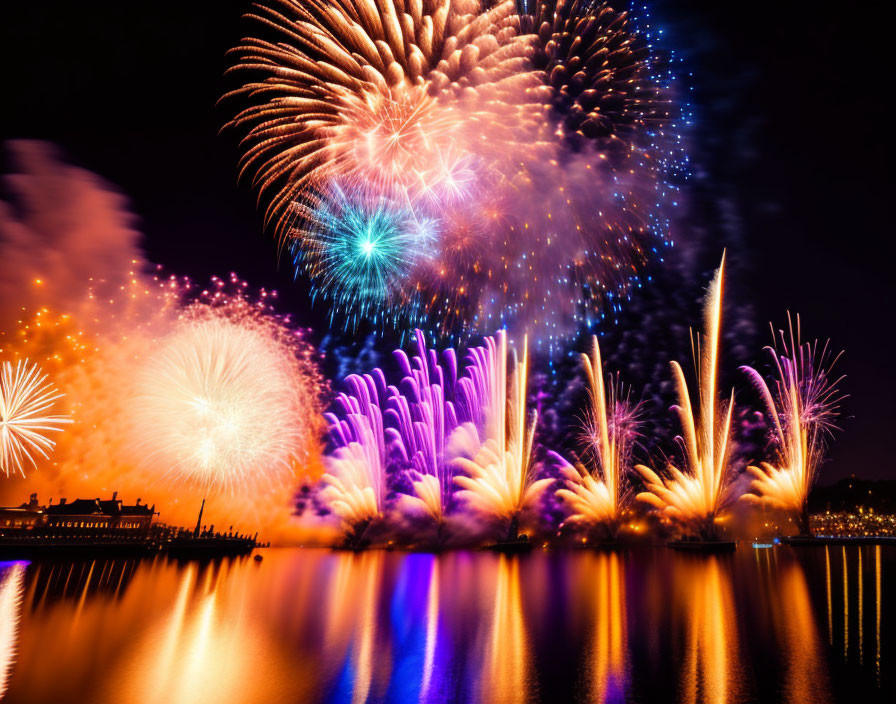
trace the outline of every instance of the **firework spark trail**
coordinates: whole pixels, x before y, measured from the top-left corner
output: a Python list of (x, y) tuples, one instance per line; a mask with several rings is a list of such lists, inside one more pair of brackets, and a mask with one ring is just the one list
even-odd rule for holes
[[(472, 380), (466, 376), (458, 382), (456, 354), (450, 347), (443, 352), (445, 366), (439, 365), (436, 351), (427, 349), (424, 334), (417, 330), (417, 355), (410, 359), (401, 349), (393, 353), (404, 375), (398, 386), (388, 386), (383, 371), (377, 367), (371, 374), (347, 376), (344, 383), (349, 389), (337, 395), (335, 411), (325, 414), (335, 448), (324, 460), (326, 468), (320, 500), (340, 517), (348, 542), (361, 542), (369, 524), (383, 517), (386, 507), (387, 483), (390, 475), (410, 474), (412, 492), (404, 497), (401, 507), (411, 513), (427, 513), (440, 527), (445, 519), (453, 491), (454, 460), (469, 444), (459, 426), (459, 417), (452, 398), (454, 389), (470, 389)], [(475, 399), (465, 401), (460, 418), (467, 421), (481, 419), (482, 413)]]
[(457, 364), (455, 351), (449, 347), (443, 354), (448, 373), (438, 362), (436, 351), (427, 349), (424, 332), (416, 329), (417, 355), (410, 359), (401, 349), (394, 352), (404, 375), (399, 389), (390, 388), (387, 414), (395, 425), (389, 432), (395, 445), (401, 450), (404, 460), (412, 465), (414, 496), (409, 497), (410, 503), (426, 512), (439, 524), (443, 522), (450, 504), (453, 487), (454, 462), (449, 449), (449, 438), (458, 425), (458, 418), (452, 397), (457, 378)]
[(26, 464), (37, 468), (38, 457), (48, 459), (56, 444), (49, 434), (61, 432), (64, 425), (72, 422), (66, 415), (47, 414), (62, 396), (48, 380), (48, 375), (42, 372), (36, 364), (31, 364), (26, 360), (19, 360), (14, 367), (10, 361), (3, 362), (0, 372), (0, 467), (7, 477), (12, 473), (24, 474)]
[(732, 471), (730, 460), (732, 446), (731, 423), (734, 405), (733, 392), (728, 403), (720, 402), (717, 396), (725, 256), (709, 288), (705, 306), (705, 338), (697, 340), (694, 349), (695, 364), (698, 368), (698, 410), (693, 407), (683, 369), (676, 361), (672, 362), (680, 403), (675, 407), (685, 434), (680, 440), (685, 462), (684, 472), (670, 463), (668, 469), (670, 477), (665, 480), (645, 465), (635, 465), (646, 484), (647, 491), (639, 494), (637, 498), (659, 509), (688, 529), (705, 538), (715, 537), (717, 531), (715, 523), (720, 512), (731, 501), (729, 487)]
[(320, 497), (341, 519), (347, 534), (355, 540), (361, 540), (369, 523), (382, 516), (385, 508), (387, 485), (387, 454), (380, 398), (385, 387), (385, 380), (381, 370), (375, 369), (372, 375), (351, 375), (345, 381), (351, 392), (340, 392), (337, 398), (338, 412), (326, 414), (332, 436), (337, 445), (335, 451), (324, 458), (326, 470), (322, 480), (324, 486)]
[(625, 395), (617, 378), (606, 385), (598, 340), (594, 336), (592, 358), (583, 353), (582, 358), (589, 383), (589, 411), (585, 422), (587, 447), (594, 460), (594, 468), (590, 471), (581, 465), (574, 466), (554, 452), (552, 456), (559, 461), (565, 487), (558, 490), (557, 495), (568, 503), (570, 511), (566, 522), (592, 530), (598, 527), (605, 527), (611, 536), (615, 536), (622, 511), (628, 501), (629, 493), (625, 483), (625, 477), (637, 431), (638, 408)]
[[(435, 350), (427, 349), (423, 332), (417, 330), (417, 354), (412, 358), (399, 349), (394, 353), (403, 375), (399, 386), (388, 386), (383, 371), (378, 368), (368, 375), (351, 375), (344, 380), (349, 390), (338, 394), (335, 411), (327, 415), (334, 448), (325, 459), (327, 469), (319, 499), (341, 518), (347, 541), (363, 543), (368, 524), (387, 517), (387, 485), (393, 478), (401, 495), (394, 505), (402, 513), (428, 515), (436, 525), (439, 537), (450, 510), (463, 513), (472, 508), (480, 515), (509, 521), (514, 535), (522, 512), (532, 507), (550, 480), (536, 480), (532, 456), (534, 420), (529, 424), (526, 417), (526, 384), (528, 360), (526, 353), (515, 366), (508, 395), (506, 334), (502, 331), (498, 339), (486, 338), (483, 346), (469, 351), (464, 371), (459, 377), (455, 351), (449, 348), (443, 352), (441, 365)], [(404, 477), (410, 478), (410, 488), (401, 488)], [(455, 505), (452, 500), (456, 492), (464, 501)]]
[[(207, 491), (213, 515), (224, 514), (234, 523), (245, 521), (274, 532), (286, 527), (291, 507), (288, 497), (298, 475), (314, 481), (319, 477), (323, 381), (316, 364), (316, 353), (287, 318), (273, 313), (271, 292), (252, 293), (245, 281), (215, 279), (201, 290), (184, 279), (151, 277), (135, 271), (115, 297), (93, 296), (78, 305), (73, 315), (42, 309), (26, 320), (4, 346), (4, 354), (41, 360), (65, 396), (65, 406), (74, 423), (60, 438), (51, 465), (34, 477), (36, 491), (99, 493), (118, 489), (123, 494), (142, 496), (149, 490), (159, 501), (166, 498), (166, 520), (194, 521), (196, 506)], [(244, 427), (227, 427), (227, 419), (252, 421)], [(253, 374), (269, 375), (254, 388), (250, 379)], [(284, 410), (280, 421), (275, 414), (259, 423), (261, 415)], [(258, 499), (261, 495), (271, 499), (262, 511)], [(246, 436), (250, 425), (258, 432), (254, 438)], [(283, 388), (271, 387), (277, 379)]]
[[(242, 82), (222, 98), (237, 108), (227, 127), (242, 134), (240, 175), (249, 175), (266, 205), (265, 219), (293, 250), (297, 265), (311, 278), (312, 287), (352, 329), (368, 311), (380, 311), (376, 326), (425, 325), (444, 336), (463, 338), (475, 332), (505, 326), (532, 331), (535, 342), (560, 340), (641, 285), (637, 267), (666, 243), (669, 204), (677, 189), (668, 181), (681, 147), (670, 99), (672, 78), (634, 22), (605, 3), (549, 0), (521, 17), (513, 0), (487, 7), (473, 0), (307, 2), (271, 0), (252, 11), (258, 36), (246, 38), (235, 50), (231, 74)], [(321, 238), (320, 221), (331, 221), (344, 234), (351, 230), (341, 208), (332, 216), (333, 189), (357, 189), (374, 209), (383, 201), (414, 214), (420, 237), (434, 242), (404, 249), (430, 253), (395, 261), (387, 287), (381, 285), (379, 269), (351, 268), (359, 263), (358, 249), (332, 245), (354, 242), (354, 237)], [(336, 284), (346, 273), (353, 294)]]
[(138, 377), (133, 410), (135, 427), (145, 429), (141, 436), (147, 464), (158, 466), (204, 488), (247, 489), (260, 479), (276, 483), (278, 474), (290, 471), (295, 447), (293, 436), (301, 420), (291, 384), (289, 354), (248, 326), (213, 318), (202, 321), (191, 322), (159, 341), (158, 350), (147, 360)]
[(457, 458), (457, 467), (467, 475), (455, 477), (455, 482), (462, 488), (458, 496), (479, 514), (504, 521), (508, 524), (507, 538), (514, 541), (518, 536), (519, 523), (524, 511), (533, 507), (553, 478), (536, 479), (537, 472), (532, 458), (533, 442), (537, 414), (533, 412), (531, 422), (527, 417), (528, 348), (524, 337), (523, 353), (521, 359), (514, 354), (514, 369), (511, 377), (509, 395), (507, 387), (507, 354), (506, 331), (501, 331), (498, 336), (497, 355), (492, 355), (491, 387), (487, 392), (486, 420), (484, 438), (474, 458)]
[(792, 319), (788, 314), (789, 338), (779, 330), (780, 341), (772, 332), (776, 345), (766, 348), (773, 359), (774, 380), (771, 387), (756, 369), (748, 366), (742, 367), (759, 392), (770, 420), (777, 456), (775, 463), (763, 462), (760, 467), (750, 466), (746, 469), (755, 477), (751, 487), (756, 493), (743, 495), (744, 500), (762, 503), (791, 512), (796, 516), (801, 534), (809, 534), (808, 497), (826, 448), (827, 441), (836, 428), (834, 424), (842, 398), (837, 387), (844, 377), (834, 378), (831, 373), (841, 354), (832, 355), (827, 343), (821, 347), (816, 343), (800, 343), (800, 322), (797, 316), (795, 333)]

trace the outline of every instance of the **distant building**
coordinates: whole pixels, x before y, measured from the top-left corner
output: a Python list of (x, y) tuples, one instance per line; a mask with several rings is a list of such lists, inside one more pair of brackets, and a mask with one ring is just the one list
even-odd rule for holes
[(94, 499), (79, 499), (69, 502), (64, 498), (57, 504), (39, 505), (36, 494), (31, 495), (29, 503), (16, 507), (0, 508), (0, 532), (17, 532), (25, 530), (37, 531), (53, 537), (108, 535), (112, 534), (124, 537), (141, 537), (149, 535), (156, 505), (147, 506), (138, 498), (135, 505), (124, 505), (114, 492), (110, 500)]
[(32, 493), (28, 503), (24, 503), (17, 507), (0, 507), (0, 531), (9, 530), (31, 530), (37, 525), (42, 525), (44, 507), (39, 505), (37, 499), (37, 493)]

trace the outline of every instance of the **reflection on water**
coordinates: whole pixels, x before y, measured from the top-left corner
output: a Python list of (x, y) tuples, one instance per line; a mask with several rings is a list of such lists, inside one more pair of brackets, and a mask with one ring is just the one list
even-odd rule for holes
[(876, 644), (875, 669), (878, 685), (880, 685), (881, 647), (881, 546), (875, 546), (875, 590), (876, 612), (876, 623), (875, 627), (876, 633)]
[(23, 591), (25, 568), (23, 563), (0, 563), (0, 700), (4, 696), (9, 678), (16, 656), (20, 616), (20, 607)]
[(737, 700), (736, 694), (743, 676), (738, 649), (737, 621), (729, 572), (720, 565), (720, 558), (712, 556), (684, 560), (674, 578), (679, 611), (685, 620), (687, 635), (687, 650), (683, 663), (681, 701), (691, 703), (702, 702), (722, 704)]
[(579, 625), (585, 633), (581, 661), (581, 671), (577, 683), (582, 700), (598, 704), (625, 701), (628, 688), (629, 662), (625, 580), (626, 576), (626, 558), (614, 551), (580, 554), (570, 570), (571, 590), (567, 598), (572, 604), (581, 605), (581, 611), (574, 616), (582, 621)]
[(486, 658), (485, 671), (482, 680), (482, 701), (488, 702), (517, 703), (526, 702), (529, 698), (526, 685), (526, 674), (529, 668), (528, 645), (522, 606), (519, 566), (519, 560), (501, 555), (499, 559), (494, 593), (494, 599), (488, 643), (485, 648)]
[(663, 549), (616, 553), (548, 552), (513, 558), (486, 553), (408, 554), (383, 552), (349, 553), (308, 550), (268, 550), (262, 563), (242, 559), (201, 566), (167, 560), (48, 563), (0, 563), (0, 698), (5, 702), (221, 702), (479, 702), (483, 704), (565, 701), (590, 702), (737, 702), (768, 701), (821, 704), (843, 701), (891, 701), (895, 629), (888, 619), (883, 588), (896, 568), (896, 550), (889, 547), (839, 548), (743, 550), (725, 558), (682, 555)]
[[(762, 577), (761, 586), (768, 598), (768, 607), (775, 636), (776, 653), (781, 662), (783, 670), (780, 677), (780, 688), (784, 695), (783, 700), (795, 704), (825, 704), (830, 701), (829, 691), (830, 687), (825, 660), (825, 650), (813, 611), (810, 592), (805, 571), (799, 562), (792, 560), (778, 560), (775, 551), (763, 551), (761, 558), (757, 550), (757, 564)], [(828, 603), (830, 603), (829, 587), (825, 586)]]

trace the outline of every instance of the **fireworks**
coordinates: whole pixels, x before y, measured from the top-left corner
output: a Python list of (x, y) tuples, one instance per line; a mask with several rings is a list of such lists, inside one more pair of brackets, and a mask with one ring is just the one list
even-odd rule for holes
[(272, 481), (278, 473), (288, 472), (296, 449), (294, 435), (301, 422), (301, 407), (296, 397), (290, 353), (259, 331), (245, 324), (238, 325), (225, 319), (211, 317), (206, 320), (190, 321), (159, 342), (158, 350), (147, 359), (138, 377), (133, 410), (135, 427), (146, 450), (146, 463), (204, 487), (244, 487), (260, 476)]
[(413, 211), (382, 196), (369, 195), (362, 188), (351, 189), (335, 184), (329, 190), (329, 197), (318, 200), (309, 217), (308, 238), (304, 248), (294, 247), (295, 260), (306, 267), (320, 292), (334, 301), (334, 311), (344, 309), (361, 319), (371, 312), (375, 315), (399, 296), (402, 283), (420, 260), (428, 257), (427, 248), (432, 246), (437, 225), (435, 219), (418, 220)]
[(594, 460), (594, 470), (588, 471), (584, 466), (574, 466), (555, 455), (560, 461), (565, 487), (557, 491), (557, 495), (569, 504), (570, 512), (567, 523), (590, 528), (605, 525), (611, 536), (615, 536), (621, 512), (627, 502), (628, 494), (624, 482), (624, 476), (630, 460), (633, 443), (637, 435), (637, 406), (633, 406), (623, 392), (618, 379), (610, 381), (609, 388), (604, 378), (600, 348), (596, 337), (593, 337), (593, 356), (582, 355), (589, 386), (590, 407), (586, 423), (586, 433), (589, 450)]
[(840, 355), (832, 356), (827, 345), (819, 348), (818, 343), (800, 343), (799, 317), (795, 334), (789, 318), (789, 339), (780, 331), (780, 347), (767, 347), (774, 363), (774, 381), (771, 388), (759, 372), (750, 367), (742, 367), (759, 391), (771, 423), (777, 457), (774, 464), (763, 462), (761, 467), (750, 466), (746, 469), (755, 477), (751, 487), (759, 495), (747, 494), (742, 498), (751, 501), (761, 501), (771, 506), (792, 512), (796, 515), (801, 534), (809, 534), (807, 499), (825, 450), (826, 441), (835, 428), (834, 423), (841, 399), (837, 387), (842, 378), (833, 378), (831, 371)]
[(684, 526), (696, 531), (701, 537), (707, 538), (716, 536), (715, 521), (721, 511), (730, 500), (729, 483), (731, 476), (730, 456), (731, 450), (731, 423), (734, 405), (733, 394), (727, 403), (719, 402), (717, 392), (720, 357), (720, 342), (725, 256), (709, 288), (705, 308), (705, 337), (698, 340), (694, 350), (695, 364), (699, 366), (698, 393), (699, 407), (694, 409), (683, 370), (677, 362), (672, 362), (680, 403), (675, 407), (685, 434), (680, 442), (685, 460), (685, 471), (669, 465), (670, 478), (664, 480), (643, 464), (635, 466), (646, 482), (647, 492), (639, 493), (638, 498), (661, 510)]
[[(434, 520), (440, 533), (451, 501), (454, 471), (453, 460), (464, 445), (459, 439), (465, 432), (454, 433), (459, 422), (452, 395), (458, 373), (454, 349), (443, 352), (447, 370), (437, 362), (436, 351), (427, 349), (423, 332), (416, 330), (418, 355), (410, 359), (401, 349), (394, 353), (404, 375), (398, 386), (386, 386), (385, 374), (378, 367), (372, 374), (348, 376), (345, 380), (348, 390), (337, 395), (335, 412), (327, 414), (335, 450), (324, 459), (327, 468), (320, 497), (323, 503), (340, 517), (349, 543), (360, 542), (369, 524), (383, 517), (386, 507), (388, 475), (409, 479), (401, 504), (409, 514), (424, 514)], [(479, 419), (481, 413), (473, 400), (468, 400), (461, 411), (463, 420)], [(466, 379), (462, 386), (469, 389), (470, 380)]]
[(484, 375), (492, 380), (489, 389), (484, 440), (472, 459), (459, 458), (456, 465), (469, 476), (457, 476), (454, 481), (463, 488), (459, 495), (478, 513), (506, 521), (509, 527), (507, 535), (509, 540), (516, 540), (522, 513), (533, 506), (552, 479), (536, 479), (532, 454), (537, 414), (533, 412), (531, 422), (527, 417), (526, 393), (528, 376), (528, 351), (525, 339), (521, 360), (514, 354), (514, 367), (508, 396), (506, 332), (500, 331), (497, 350), (492, 341), (489, 347), (490, 374)]
[(203, 290), (181, 279), (152, 277), (131, 269), (130, 282), (111, 297), (93, 295), (75, 306), (73, 315), (41, 309), (4, 337), (4, 354), (41, 361), (65, 396), (74, 422), (60, 438), (51, 463), (34, 478), (36, 490), (95, 493), (111, 488), (141, 497), (150, 491), (159, 502), (169, 496), (166, 520), (190, 521), (202, 496), (212, 497), (211, 511), (224, 513), (232, 523), (281, 529), (292, 509), (289, 493), (298, 474), (315, 481), (320, 477), (321, 393), (325, 388), (316, 364), (316, 353), (288, 318), (274, 313), (272, 292), (253, 292), (238, 278), (215, 279)]
[(507, 385), (507, 342), (503, 330), (498, 339), (486, 338), (484, 346), (469, 351), (468, 362), (460, 379), (454, 349), (444, 350), (441, 365), (435, 350), (426, 349), (424, 332), (417, 330), (416, 335), (418, 354), (411, 359), (400, 349), (394, 353), (404, 375), (398, 386), (388, 386), (381, 368), (366, 376), (350, 375), (345, 381), (349, 391), (338, 394), (335, 412), (327, 414), (334, 449), (325, 459), (327, 470), (319, 497), (322, 503), (340, 517), (349, 544), (360, 544), (370, 523), (384, 519), (389, 510), (389, 487), (399, 494), (393, 506), (410, 517), (424, 515), (435, 524), (439, 543), (444, 539), (443, 528), (452, 511), (469, 516), (469, 508), (478, 516), (509, 522), (514, 538), (522, 512), (532, 507), (550, 479), (536, 480), (532, 459), (534, 419), (529, 423), (526, 416), (527, 354), (514, 367), (509, 396)]
[(48, 458), (56, 443), (48, 434), (61, 432), (63, 425), (72, 422), (67, 416), (48, 414), (62, 396), (48, 380), (47, 374), (41, 372), (37, 365), (21, 360), (15, 364), (4, 362), (0, 371), (0, 467), (7, 477), (12, 473), (24, 474), (25, 466), (30, 465), (36, 468), (38, 457)]
[(426, 349), (424, 332), (417, 330), (416, 335), (418, 354), (410, 360), (401, 350), (394, 353), (405, 375), (399, 387), (405, 389), (405, 394), (395, 392), (389, 397), (387, 414), (393, 420), (395, 445), (401, 449), (403, 460), (411, 465), (413, 495), (408, 497), (409, 503), (429, 515), (440, 528), (444, 521), (451, 501), (454, 475), (453, 451), (449, 446), (451, 436), (458, 424), (457, 412), (451, 396), (456, 382), (457, 364), (454, 349), (445, 350), (443, 354), (448, 372), (438, 363), (436, 351)]
[(223, 98), (239, 107), (228, 126), (242, 133), (241, 174), (249, 174), (266, 205), (266, 220), (294, 253), (297, 269), (309, 275), (313, 288), (351, 328), (367, 317), (378, 327), (424, 325), (447, 337), (463, 338), (474, 332), (508, 326), (549, 343), (564, 338), (598, 314), (607, 300), (619, 301), (640, 281), (637, 267), (666, 242), (668, 205), (675, 195), (666, 173), (674, 172), (679, 145), (671, 102), (671, 77), (633, 21), (605, 3), (550, 1), (521, 16), (512, 0), (487, 6), (474, 0), (369, 3), (365, 0), (338, 3), (273, 0), (252, 13), (259, 35), (242, 40), (230, 71), (242, 82)]
[(327, 472), (322, 478), (325, 486), (320, 497), (341, 519), (350, 542), (360, 542), (369, 523), (382, 516), (385, 507), (386, 489), (386, 451), (382, 412), (379, 405), (379, 394), (374, 376), (366, 375), (362, 377), (353, 375), (345, 379), (351, 390), (350, 394), (340, 393), (337, 399), (341, 417), (330, 412), (327, 417), (338, 446), (335, 452), (324, 459)]

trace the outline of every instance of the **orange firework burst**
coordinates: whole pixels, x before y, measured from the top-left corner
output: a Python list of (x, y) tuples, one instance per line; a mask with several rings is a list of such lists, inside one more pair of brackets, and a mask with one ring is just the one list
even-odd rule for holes
[(840, 355), (831, 355), (828, 345), (820, 346), (816, 343), (801, 343), (799, 316), (796, 321), (796, 332), (788, 314), (789, 340), (781, 330), (778, 338), (773, 335), (776, 346), (767, 348), (774, 362), (774, 380), (770, 386), (758, 371), (751, 367), (743, 367), (759, 392), (767, 411), (777, 455), (773, 463), (763, 462), (760, 467), (750, 466), (746, 469), (753, 475), (752, 488), (757, 494), (744, 494), (743, 500), (758, 502), (794, 513), (801, 534), (809, 535), (808, 497), (826, 448), (826, 443), (835, 429), (834, 425), (842, 397), (837, 388), (843, 377), (834, 377), (831, 372)]
[[(230, 73), (242, 83), (223, 97), (237, 108), (227, 127), (241, 133), (241, 175), (250, 175), (266, 207), (265, 218), (319, 292), (352, 328), (362, 316), (398, 326), (418, 324), (455, 336), (502, 326), (529, 332), (536, 343), (565, 337), (599, 311), (607, 298), (617, 300), (639, 283), (638, 267), (666, 236), (669, 221), (663, 205), (676, 188), (668, 182), (679, 147), (673, 132), (667, 72), (661, 72), (647, 42), (627, 16), (605, 3), (559, 0), (538, 3), (532, 15), (520, 15), (514, 0), (338, 1), (268, 0), (249, 14), (259, 32), (236, 48)], [(400, 276), (388, 290), (366, 284), (361, 266), (369, 252), (353, 237), (322, 265), (316, 228), (335, 184), (361, 191), (374, 201), (404, 212), (402, 219), (431, 224), (419, 230), (426, 241), (402, 249), (427, 253), (402, 262)], [(513, 216), (495, 219), (491, 214), (497, 202)], [(476, 232), (484, 246), (469, 247), (471, 221)]]
[[(289, 493), (300, 478), (319, 476), (323, 381), (317, 368), (314, 349), (304, 340), (304, 333), (273, 313), (267, 291), (251, 298), (243, 281), (215, 279), (207, 289), (198, 291), (186, 281), (151, 277), (135, 273), (131, 283), (114, 297), (91, 297), (76, 314), (55, 314), (47, 308), (21, 324), (19, 332), (4, 344), (4, 353), (41, 360), (52, 371), (73, 422), (38, 481), (43, 491), (120, 491), (140, 497), (148, 491), (166, 502), (166, 520), (195, 519), (196, 505), (179, 501), (208, 495), (215, 498), (213, 510), (228, 510), (237, 520), (248, 513), (255, 524), (267, 522), (268, 516), (254, 510), (246, 496), (268, 497), (288, 515)], [(205, 398), (207, 416), (189, 415), (190, 407), (198, 414)]]
[(727, 402), (720, 400), (717, 395), (720, 354), (724, 269), (724, 256), (710, 287), (705, 304), (705, 334), (695, 349), (695, 362), (699, 368), (698, 391), (699, 407), (693, 406), (683, 370), (677, 362), (672, 362), (680, 401), (676, 409), (684, 431), (681, 443), (686, 464), (683, 471), (669, 464), (670, 478), (664, 480), (645, 465), (636, 465), (646, 484), (647, 490), (636, 497), (659, 509), (684, 526), (705, 538), (716, 537), (716, 517), (731, 500), (729, 488), (732, 471), (730, 459), (732, 445), (731, 424), (734, 405), (733, 392)]
[(555, 493), (568, 504), (570, 511), (567, 523), (592, 530), (603, 527), (611, 538), (616, 536), (622, 511), (630, 496), (625, 484), (625, 476), (631, 457), (632, 447), (637, 435), (637, 405), (632, 405), (617, 379), (605, 379), (598, 339), (593, 337), (593, 356), (582, 355), (589, 386), (589, 409), (585, 423), (588, 448), (594, 460), (594, 466), (590, 471), (581, 465), (575, 466), (556, 455), (561, 461), (561, 472), (565, 485)]
[(303, 418), (290, 351), (270, 339), (262, 330), (213, 318), (186, 324), (159, 341), (157, 350), (146, 360), (137, 377), (132, 419), (147, 466), (154, 466), (205, 487), (222, 486), (244, 490), (259, 479), (277, 483), (282, 472), (287, 472), (304, 439), (301, 433)]

